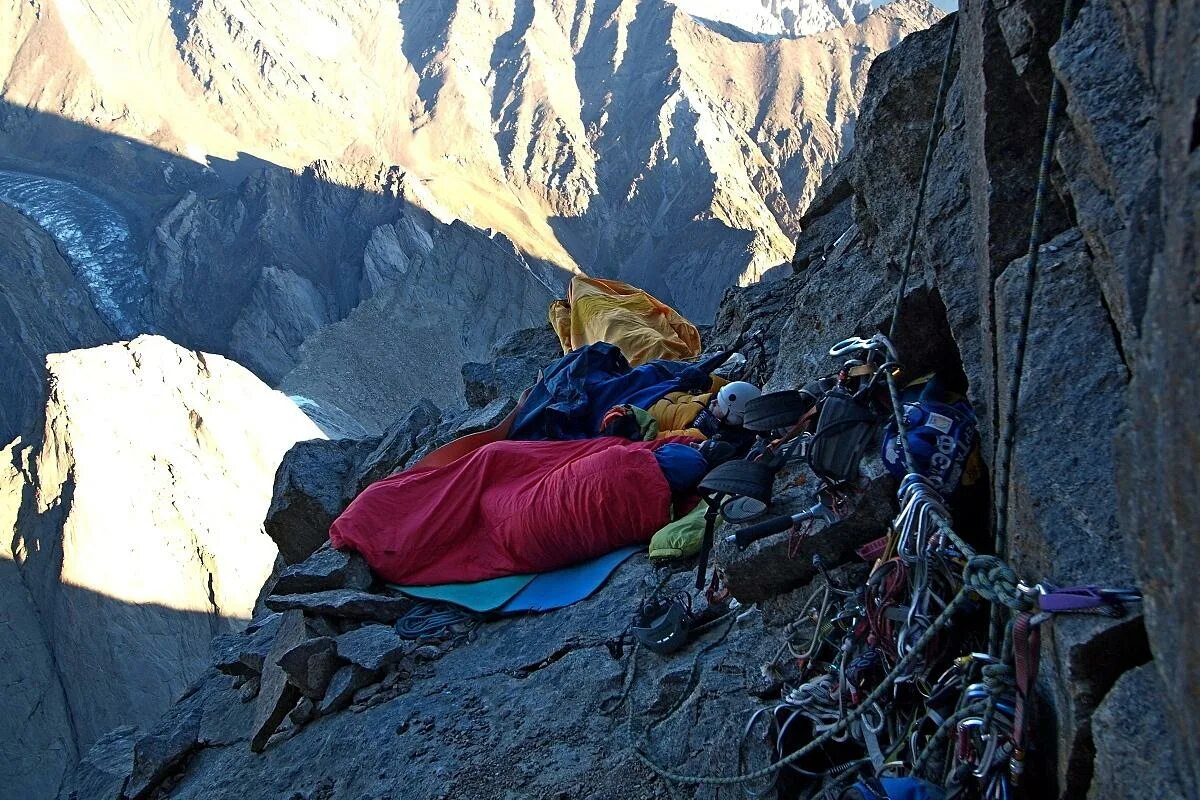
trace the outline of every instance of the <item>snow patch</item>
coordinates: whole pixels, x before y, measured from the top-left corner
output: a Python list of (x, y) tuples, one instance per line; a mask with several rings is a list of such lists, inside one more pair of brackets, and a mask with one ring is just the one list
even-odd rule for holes
[(717, 32), (728, 33), (723, 26), (730, 26), (758, 41), (773, 38), (806, 36), (861, 21), (871, 10), (871, 0), (736, 0), (669, 0), (681, 10), (703, 23), (716, 23)]

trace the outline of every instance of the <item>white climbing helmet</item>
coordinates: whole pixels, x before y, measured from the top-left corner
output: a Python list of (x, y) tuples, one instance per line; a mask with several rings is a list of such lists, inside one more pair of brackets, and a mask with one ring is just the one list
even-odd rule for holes
[(759, 388), (745, 381), (736, 381), (723, 386), (719, 391), (715, 402), (716, 408), (714, 412), (717, 418), (731, 425), (742, 425), (744, 418), (745, 409), (748, 402), (760, 396), (761, 392)]

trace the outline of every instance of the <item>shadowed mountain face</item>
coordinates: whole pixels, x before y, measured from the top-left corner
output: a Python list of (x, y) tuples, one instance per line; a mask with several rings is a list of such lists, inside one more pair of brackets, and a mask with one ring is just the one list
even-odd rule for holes
[[(305, 397), (315, 419), (342, 421), (326, 432), (378, 430), (391, 421), (392, 399), (416, 389), (440, 404), (455, 404), (461, 396), (460, 364), (484, 356), (493, 339), (544, 319), (546, 306), (565, 286), (564, 273), (552, 265), (524, 257), (506, 237), (458, 222), (447, 224), (423, 208), (423, 189), (396, 168), (369, 161), (348, 164), (317, 162), (297, 173), (244, 155), (219, 168), (247, 176), (232, 187), (212, 170), (166, 152), (64, 120), (0, 104), (0, 117), (11, 130), (45, 129), (71, 156), (55, 164), (9, 161), (13, 169), (0, 171), (0, 204), (6, 224), (0, 234), (0, 259), (10, 268), (0, 274), (0, 352), (11, 353), (2, 370), (12, 379), (0, 382), (0, 442), (31, 431), (42, 409), (45, 355), (143, 333), (160, 333), (187, 347), (230, 356), (275, 386), (287, 376), (289, 392)], [(71, 174), (71, 157), (96, 164), (92, 175)], [(315, 334), (336, 322), (342, 335), (317, 338)], [(362, 385), (363, 391), (347, 395), (345, 385)], [(365, 358), (374, 343), (380, 357)]]
[[(58, 114), (213, 166), (227, 181), (243, 178), (247, 154), (294, 170), (320, 158), (345, 163), (368, 159), (399, 166), (421, 187), (432, 212), (503, 232), (525, 255), (574, 271), (621, 276), (647, 286), (702, 320), (711, 316), (726, 284), (751, 281), (789, 257), (798, 215), (832, 162), (848, 147), (867, 69), (874, 56), (939, 15), (925, 0), (902, 0), (865, 17), (865, 4), (848, 0), (810, 0), (765, 4), (755, 13), (787, 35), (832, 29), (807, 38), (755, 41), (702, 19), (711, 3), (672, 5), (662, 0), (491, 0), (479, 3), (433, 0), (279, 3), (269, 0), (163, 0), (124, 4), (119, 14), (99, 0), (68, 7), (55, 1), (0, 2), (0, 26), (14, 34), (0, 44), (0, 72), (9, 102)], [(94, 155), (63, 145), (40, 124), (0, 123), (10, 154), (95, 173)]]

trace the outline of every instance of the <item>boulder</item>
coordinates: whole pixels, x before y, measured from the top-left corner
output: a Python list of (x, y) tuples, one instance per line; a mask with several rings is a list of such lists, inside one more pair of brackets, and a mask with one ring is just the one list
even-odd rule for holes
[(318, 707), (318, 714), (324, 715), (341, 711), (349, 707), (353, 701), (354, 696), (357, 692), (377, 679), (378, 674), (352, 663), (340, 668), (333, 676), (325, 694)]
[(513, 331), (495, 343), (491, 349), (491, 361), (485, 363), (469, 362), (462, 366), (462, 377), (466, 402), (470, 408), (481, 408), (502, 397), (517, 398), (523, 390), (535, 382), (540, 371), (564, 354), (555, 332), (548, 326)]
[(399, 637), (391, 625), (371, 624), (346, 633), (337, 638), (336, 651), (338, 656), (373, 672), (378, 672), (400, 661), (412, 650), (412, 644)]
[(230, 675), (246, 677), (256, 677), (262, 672), (264, 660), (269, 652), (274, 641), (282, 620), (282, 615), (272, 613), (253, 626), (240, 633), (222, 634), (212, 638), (211, 648), (213, 665), (220, 671)]
[(276, 471), (273, 497), (263, 526), (279, 548), (280, 554), (287, 564), (298, 564), (328, 541), (328, 528), (348, 503), (346, 488), (355, 475), (359, 462), (378, 445), (378, 439), (356, 440), (340, 439), (301, 442), (288, 451)]
[(346, 589), (365, 590), (370, 588), (373, 578), (370, 569), (362, 557), (355, 553), (336, 550), (325, 544), (303, 562), (286, 567), (275, 582), (272, 594), (297, 594), (336, 589)]
[[(812, 558), (819, 554), (826, 568), (832, 568), (857, 558), (854, 550), (885, 534), (892, 519), (898, 511), (895, 498), (896, 483), (876, 456), (863, 461), (864, 488), (851, 501), (854, 509), (846, 518), (817, 530), (814, 534), (793, 544), (789, 534), (779, 534), (755, 543), (742, 552), (735, 544), (726, 544), (722, 540), (742, 526), (726, 523), (720, 524), (715, 535), (714, 561), (724, 572), (727, 584), (733, 596), (743, 603), (759, 602), (809, 583), (818, 574)], [(819, 484), (807, 466), (784, 468), (776, 482), (776, 493), (771, 506), (761, 519), (786, 514), (794, 514), (811, 507), (816, 500), (812, 488)], [(803, 487), (794, 485), (802, 476), (804, 480)]]
[(500, 397), (481, 409), (469, 409), (460, 413), (446, 416), (436, 428), (423, 438), (423, 446), (409, 458), (409, 464), (417, 462), (438, 448), (463, 436), (490, 429), (500, 424), (515, 406), (515, 399), (511, 397)]
[(456, 420), (452, 438), (456, 439), (474, 433), (490, 429), (500, 424), (516, 406), (515, 398), (506, 396), (497, 398), (482, 408), (471, 412)]
[(200, 736), (204, 713), (203, 696), (198, 696), (193, 688), (193, 693), (171, 709), (155, 726), (149, 733), (137, 739), (133, 749), (133, 765), (132, 772), (124, 789), (124, 795), (130, 800), (140, 800), (153, 796), (154, 791), (171, 770), (182, 762), (200, 746)]
[(351, 490), (351, 499), (372, 483), (386, 477), (403, 468), (413, 455), (423, 444), (428, 432), (441, 420), (441, 411), (431, 401), (421, 399), (386, 430), (376, 446), (356, 465)]
[(248, 703), (254, 700), (258, 695), (260, 687), (260, 678), (257, 676), (249, 679), (240, 687), (239, 694), (239, 699), (244, 703)]
[(516, 357), (529, 359), (547, 364), (563, 356), (562, 347), (556, 333), (547, 324), (539, 326), (515, 330), (499, 338), (490, 347), (490, 358)]
[(301, 698), (301, 689), (288, 680), (288, 675), (279, 663), (284, 655), (304, 642), (307, 637), (303, 612), (296, 610), (285, 612), (278, 634), (266, 660), (261, 678), (249, 748), (254, 752), (262, 752), (279, 725)]
[(300, 610), (308, 613), (348, 619), (392, 623), (411, 607), (411, 601), (405, 598), (388, 596), (350, 590), (331, 590), (315, 593), (288, 595), (271, 595), (266, 600), (266, 605), (273, 610), (280, 611)]
[(218, 747), (246, 741), (252, 730), (255, 708), (243, 699), (242, 689), (253, 688), (259, 683), (259, 679), (251, 679), (239, 689), (226, 677), (210, 670), (208, 679), (203, 681), (194, 696), (203, 709), (198, 741), (201, 747)]
[(465, 400), (470, 408), (482, 408), (502, 397), (516, 398), (528, 387), (535, 384), (539, 371), (547, 365), (531, 358), (505, 356), (486, 363), (472, 362), (462, 365), (462, 376)]
[(321, 637), (307, 640), (297, 645), (283, 655), (279, 660), (279, 665), (287, 675), (290, 682), (302, 691), (305, 697), (319, 700), (324, 694), (331, 678), (339, 666), (336, 641), (330, 638)]
[(304, 697), (288, 715), (289, 720), (296, 728), (301, 727), (309, 722), (315, 717), (316, 707), (314, 700), (309, 697)]

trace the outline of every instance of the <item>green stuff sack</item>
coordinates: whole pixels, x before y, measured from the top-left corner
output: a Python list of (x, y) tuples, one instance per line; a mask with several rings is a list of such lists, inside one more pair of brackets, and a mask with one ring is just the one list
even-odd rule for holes
[(689, 557), (699, 553), (702, 543), (705, 523), (704, 517), (707, 506), (704, 502), (699, 502), (693, 510), (676, 520), (669, 523), (657, 531), (649, 542), (649, 559), (669, 559)]

